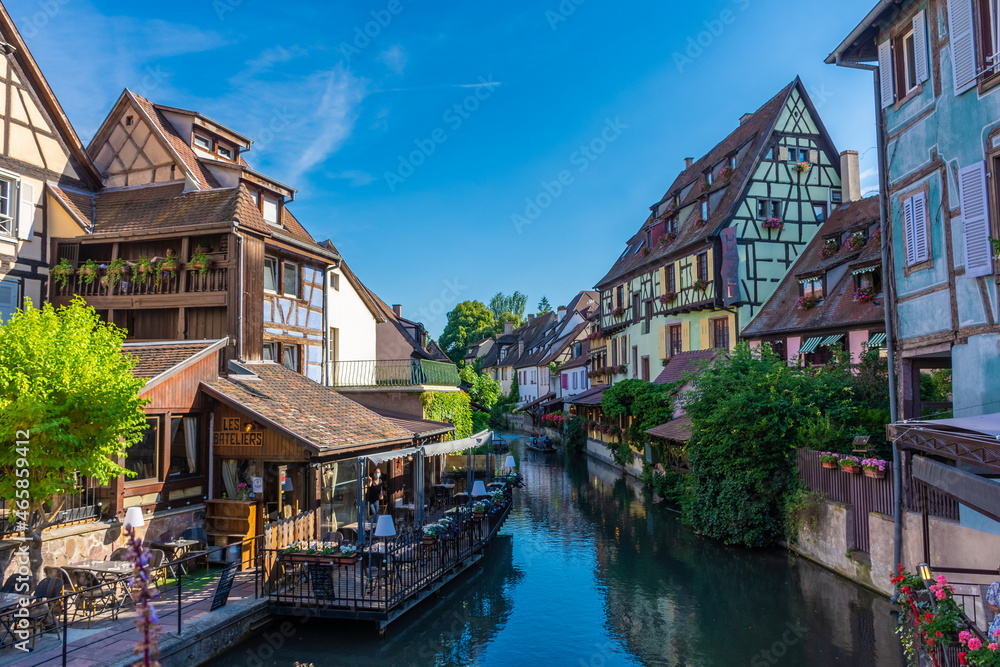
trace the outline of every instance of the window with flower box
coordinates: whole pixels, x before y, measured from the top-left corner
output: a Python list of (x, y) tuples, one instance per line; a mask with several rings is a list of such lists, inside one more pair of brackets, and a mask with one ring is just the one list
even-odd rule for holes
[(701, 203), (701, 218), (706, 221), (709, 219), (709, 203), (707, 199), (703, 199)]
[(822, 275), (807, 278), (800, 281), (800, 296), (811, 297), (819, 301), (823, 300), (824, 290), (824, 280)]
[(776, 218), (781, 219), (783, 211), (783, 200), (763, 198), (757, 200), (757, 219), (764, 220), (771, 218)]
[(665, 266), (665, 281), (666, 279), (665, 291), (676, 293), (677, 289), (676, 282), (676, 276), (673, 262)]
[(712, 320), (712, 346), (717, 349), (728, 350), (730, 341), (729, 338), (729, 322), (727, 318), (717, 318)]
[(676, 324), (669, 327), (669, 352), (671, 356), (679, 354), (683, 351), (683, 343), (682, 324)]
[(696, 258), (697, 262), (697, 280), (702, 280), (707, 281), (710, 279), (708, 273), (708, 256), (706, 251), (698, 254)]

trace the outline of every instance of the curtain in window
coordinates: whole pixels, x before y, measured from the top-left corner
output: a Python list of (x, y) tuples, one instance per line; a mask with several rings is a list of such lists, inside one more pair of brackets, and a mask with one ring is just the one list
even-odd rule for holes
[(185, 444), (185, 450), (188, 466), (189, 473), (193, 474), (198, 472), (197, 459), (197, 433), (198, 421), (196, 417), (185, 417), (183, 420), (184, 424)]
[(237, 467), (238, 463), (236, 459), (223, 459), (221, 471), (224, 484), (228, 498), (233, 499), (237, 498)]

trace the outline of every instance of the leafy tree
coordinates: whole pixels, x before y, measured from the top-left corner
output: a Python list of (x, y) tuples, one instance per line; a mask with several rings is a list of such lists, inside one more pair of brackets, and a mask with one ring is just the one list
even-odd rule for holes
[(470, 346), (488, 336), (494, 331), (494, 314), (480, 301), (465, 301), (458, 304), (447, 316), (447, 322), (439, 342), (441, 347), (453, 362), (458, 362), (463, 359), (465, 354)]
[(454, 439), (461, 439), (473, 435), (473, 417), (469, 394), (461, 391), (457, 392), (425, 392), (421, 394), (421, 400), (427, 420), (450, 422), (455, 427)]
[(469, 394), (472, 402), (489, 411), (496, 405), (502, 394), (502, 389), (499, 383), (487, 374), (477, 373), (471, 365), (466, 365), (460, 372), (460, 378), (469, 384)]
[(116, 463), (129, 447), (141, 440), (145, 429), (144, 402), (137, 394), (146, 382), (131, 374), (136, 360), (123, 354), (122, 345), (126, 331), (101, 321), (95, 310), (77, 296), (70, 305), (55, 309), (48, 303), (36, 311), (28, 300), (23, 311), (17, 312), (0, 329), (0, 440), (7, 445), (0, 449), (0, 497), (14, 499), (12, 517), (25, 527), (31, 543), (29, 558), (36, 580), (41, 564), (42, 531), (54, 524), (68, 494), (78, 488), (79, 476), (97, 479), (103, 486), (120, 474), (135, 475)]
[(670, 421), (673, 415), (672, 396), (678, 385), (659, 385), (640, 379), (627, 379), (604, 390), (602, 397), (602, 409), (607, 417), (625, 417), (629, 425), (619, 437), (618, 447), (612, 449), (613, 458), (620, 465), (627, 463), (632, 448), (641, 449), (648, 438), (646, 430)]
[(515, 371), (513, 371), (513, 377), (510, 391), (508, 397), (508, 401), (513, 404), (519, 403), (520, 399), (518, 380), (518, 373)]
[(692, 435), (687, 447), (691, 471), (691, 492), (684, 500), (685, 518), (698, 532), (729, 544), (758, 547), (776, 543), (783, 535), (789, 495), (797, 489), (794, 449), (820, 419), (829, 419), (830, 429), (847, 434), (858, 427), (858, 412), (850, 363), (841, 352), (833, 363), (818, 368), (789, 366), (765, 346), (754, 349), (740, 343), (729, 357), (715, 360), (693, 379), (691, 390), (685, 398), (685, 410), (692, 420)]
[(488, 309), (493, 313), (495, 330), (498, 333), (503, 333), (505, 322), (512, 321), (516, 329), (524, 323), (524, 312), (528, 296), (516, 291), (508, 296), (499, 291), (491, 300)]
[(546, 296), (543, 295), (537, 306), (538, 314), (541, 315), (546, 313), (551, 312), (552, 308), (550, 303)]
[(580, 451), (585, 448), (587, 440), (587, 432), (584, 426), (585, 420), (580, 416), (575, 416), (566, 423), (566, 442), (567, 448), (571, 451)]

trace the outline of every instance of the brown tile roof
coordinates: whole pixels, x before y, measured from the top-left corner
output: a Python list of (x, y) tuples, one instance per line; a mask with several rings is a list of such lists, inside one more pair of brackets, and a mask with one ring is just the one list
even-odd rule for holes
[[(757, 315), (742, 331), (742, 337), (755, 337), (783, 332), (878, 325), (884, 323), (884, 313), (880, 297), (868, 302), (854, 301), (854, 278), (849, 267), (878, 263), (881, 257), (880, 244), (870, 240), (860, 251), (851, 251), (845, 244), (832, 257), (825, 259), (820, 254), (823, 245), (829, 237), (867, 228), (879, 221), (879, 198), (875, 196), (840, 205), (830, 216)], [(835, 285), (826, 284), (827, 293), (823, 301), (807, 311), (797, 307), (800, 291), (799, 280), (801, 276), (828, 270), (846, 264), (848, 269)]]
[(186, 140), (182, 138), (174, 127), (151, 101), (131, 91), (127, 91), (153, 122), (154, 128), (169, 144), (175, 151), (190, 171), (200, 182), (200, 188), (205, 189), (222, 187), (210, 170), (198, 160), (197, 156)]
[(256, 416), (303, 444), (320, 451), (343, 449), (386, 441), (412, 442), (413, 433), (334, 391), (280, 365), (271, 362), (234, 364), (231, 365), (247, 370), (247, 375), (232, 374), (227, 378), (201, 384), (209, 393), (243, 411)]
[(691, 436), (691, 419), (686, 416), (673, 420), (665, 424), (648, 429), (646, 433), (654, 437), (681, 442), (685, 442), (689, 440)]
[[(647, 230), (657, 222), (653, 212), (646, 217), (638, 233), (629, 240), (627, 250), (597, 284), (598, 288), (605, 288), (636, 269), (646, 265), (661, 265), (663, 259), (691, 246), (706, 242), (708, 237), (717, 235), (735, 212), (735, 208), (742, 199), (743, 186), (753, 174), (771, 130), (793, 88), (798, 84), (802, 95), (807, 95), (797, 78), (767, 102), (710, 151), (679, 174), (658, 204), (669, 200), (676, 194), (682, 195), (678, 210), (686, 212), (688, 217), (679, 219), (677, 239), (664, 246), (653, 237), (651, 252), (645, 256), (637, 250), (647, 237)], [(749, 143), (749, 148), (736, 167), (735, 174), (727, 179), (717, 178), (719, 166), (730, 155)], [(710, 198), (709, 223), (699, 228), (694, 224), (700, 217), (700, 210), (696, 203), (707, 194)], [(709, 169), (713, 170), (713, 184), (705, 194), (698, 185), (704, 180), (703, 173)]]
[(449, 423), (422, 419), (409, 415), (386, 410), (377, 409), (373, 411), (391, 422), (415, 435), (421, 436), (445, 432), (454, 431), (456, 427)]
[(543, 395), (536, 399), (529, 402), (517, 409), (521, 410), (526, 410), (536, 406), (555, 397), (555, 394), (550, 392)]
[(683, 352), (670, 357), (667, 364), (653, 382), (658, 385), (669, 384), (682, 380), (688, 375), (698, 373), (701, 369), (703, 363), (711, 360), (724, 352), (714, 349)]
[(238, 222), (242, 225), (267, 234), (268, 228), (245, 187), (202, 191), (198, 190), (183, 192), (184, 185), (180, 182), (164, 185), (153, 185), (145, 187), (106, 191), (97, 195), (94, 233), (124, 234), (142, 231), (170, 230), (181, 227)]
[(94, 210), (94, 194), (68, 190), (49, 183), (48, 184), (54, 195), (58, 197), (72, 213), (78, 217), (85, 224), (89, 232), (93, 226)]
[(208, 340), (204, 341), (177, 343), (170, 342), (144, 343), (126, 343), (123, 347), (123, 352), (136, 358), (136, 366), (131, 370), (134, 376), (148, 380), (158, 376), (213, 346), (218, 341)]
[(282, 221), (284, 230), (291, 236), (307, 243), (319, 245), (316, 241), (286, 207), (282, 207)]
[(573, 404), (588, 405), (600, 405), (604, 390), (609, 387), (606, 385), (597, 385), (586, 391), (576, 395), (564, 398), (564, 402)]

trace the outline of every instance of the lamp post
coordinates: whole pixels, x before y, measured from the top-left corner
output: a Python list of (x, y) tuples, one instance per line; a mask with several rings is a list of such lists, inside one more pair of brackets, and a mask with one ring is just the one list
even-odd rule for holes
[(512, 455), (508, 454), (505, 460), (505, 468), (507, 469), (508, 473), (511, 472), (516, 465), (516, 463)]

